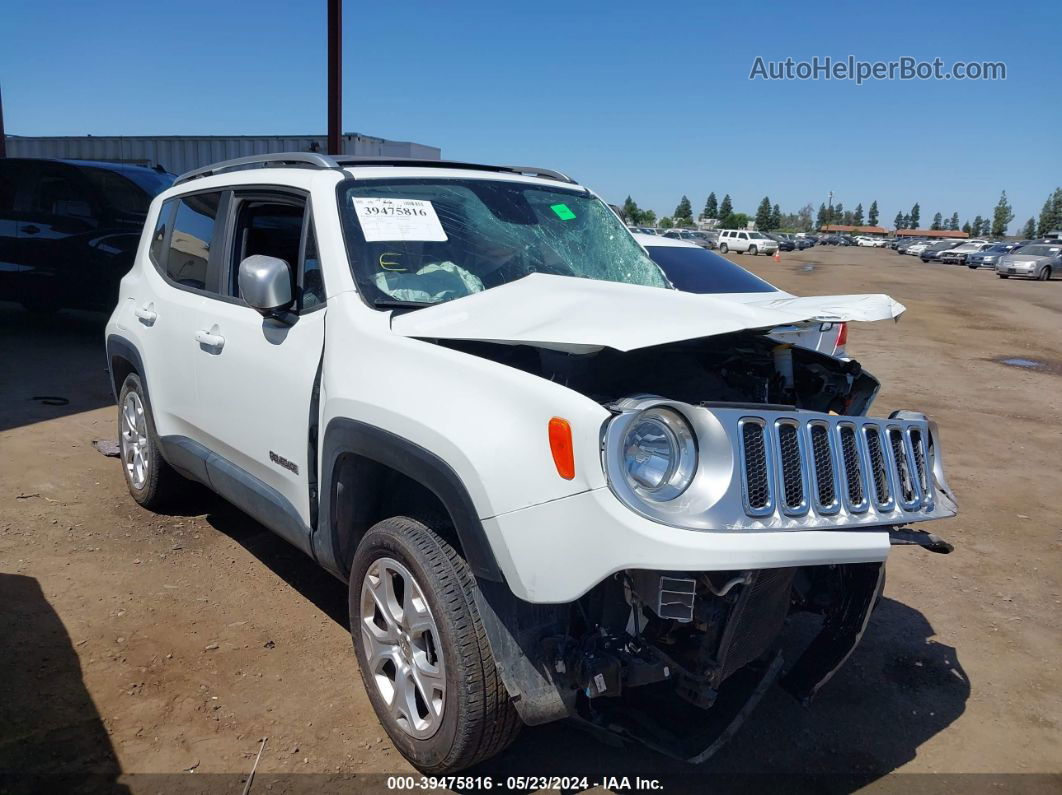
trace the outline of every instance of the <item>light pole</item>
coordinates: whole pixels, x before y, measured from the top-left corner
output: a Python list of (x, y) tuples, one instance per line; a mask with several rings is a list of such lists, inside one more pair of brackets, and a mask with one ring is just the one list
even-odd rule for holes
[(827, 219), (827, 232), (830, 232), (829, 227), (832, 226), (832, 215), (833, 211), (832, 198), (833, 194), (832, 191), (829, 191), (828, 196), (828, 201), (827, 206), (828, 210)]

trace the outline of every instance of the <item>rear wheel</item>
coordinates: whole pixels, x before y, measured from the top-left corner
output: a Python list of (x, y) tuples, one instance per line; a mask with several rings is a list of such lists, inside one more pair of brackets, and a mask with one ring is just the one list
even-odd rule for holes
[(349, 582), (349, 605), (351, 630), (362, 678), (377, 717), (399, 751), (418, 769), (431, 775), (459, 771), (497, 754), (512, 742), (522, 725), (497, 672), (474, 600), (475, 580), (467, 564), (447, 542), (422, 523), (400, 515), (378, 523), (365, 534), (355, 554)]
[(1008, 279), (1009, 277), (1009, 275), (1003, 274), (997, 274), (1000, 279)]

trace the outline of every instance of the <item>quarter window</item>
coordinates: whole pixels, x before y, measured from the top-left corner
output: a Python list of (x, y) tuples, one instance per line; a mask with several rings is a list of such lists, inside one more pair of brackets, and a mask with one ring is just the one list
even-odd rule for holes
[(220, 200), (220, 193), (205, 193), (182, 197), (179, 201), (174, 219), (165, 271), (171, 280), (183, 286), (202, 290), (206, 288), (210, 250), (213, 238)]
[(173, 212), (175, 200), (169, 200), (163, 204), (158, 216), (149, 249), (150, 256), (157, 265), (162, 265), (163, 261), (164, 247), (166, 234)]

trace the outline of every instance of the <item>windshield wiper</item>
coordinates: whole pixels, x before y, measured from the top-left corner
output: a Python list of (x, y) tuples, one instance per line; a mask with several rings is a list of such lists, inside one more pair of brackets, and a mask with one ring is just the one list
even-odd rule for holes
[(372, 301), (374, 307), (388, 308), (411, 309), (417, 309), (434, 305), (433, 302), (408, 301), (388, 298), (377, 298)]

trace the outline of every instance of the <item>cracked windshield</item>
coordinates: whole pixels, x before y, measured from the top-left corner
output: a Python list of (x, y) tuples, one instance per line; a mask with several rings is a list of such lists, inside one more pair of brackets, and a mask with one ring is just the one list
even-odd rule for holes
[(407, 180), (358, 182), (339, 192), (349, 258), (360, 289), (380, 307), (397, 303), (434, 304), (470, 295), (538, 273), (612, 281), (655, 287), (670, 287), (662, 272), (631, 237), (617, 217), (602, 201), (585, 192), (544, 189), (527, 183), (471, 180)]

